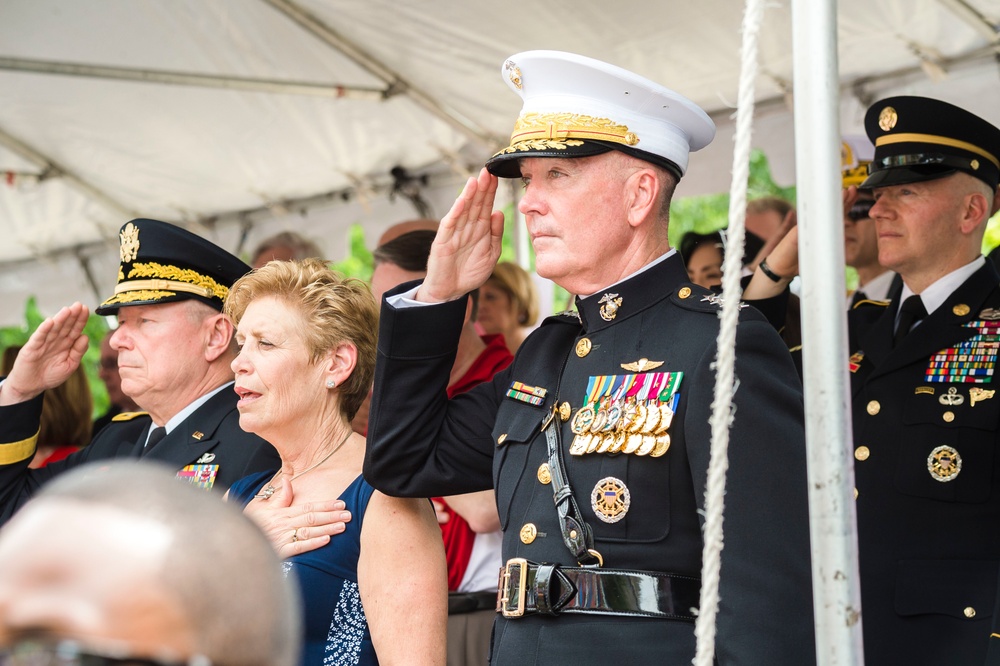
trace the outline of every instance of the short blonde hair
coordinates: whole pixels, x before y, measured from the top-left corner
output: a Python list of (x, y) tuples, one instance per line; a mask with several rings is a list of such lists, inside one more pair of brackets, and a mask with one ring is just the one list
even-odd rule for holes
[(525, 270), (515, 263), (509, 262), (500, 262), (495, 267), (490, 279), (496, 287), (507, 293), (516, 309), (518, 316), (518, 322), (523, 326), (531, 326), (535, 324), (539, 315), (539, 300), (530, 276)]
[(367, 285), (359, 280), (345, 277), (329, 269), (326, 264), (316, 258), (297, 261), (273, 261), (239, 279), (232, 287), (224, 303), (224, 311), (237, 326), (252, 300), (265, 297), (277, 298), (298, 311), (305, 323), (304, 337), (314, 362), (342, 343), (349, 343), (357, 349), (356, 365), (350, 377), (340, 385), (341, 411), (348, 420), (352, 419), (370, 390), (373, 381), (378, 327), (378, 307)]

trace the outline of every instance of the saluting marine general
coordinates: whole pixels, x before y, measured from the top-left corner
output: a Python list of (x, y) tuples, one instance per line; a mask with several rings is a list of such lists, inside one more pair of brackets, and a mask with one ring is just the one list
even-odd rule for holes
[[(714, 136), (714, 124), (700, 108), (679, 94), (624, 69), (573, 54), (537, 50), (513, 56), (502, 65), (502, 78), (524, 101), (509, 144), (466, 187), (440, 226), (423, 283), (400, 286), (383, 304), (365, 478), (385, 493), (412, 496), (445, 495), (495, 488), (504, 538), (491, 664), (689, 663), (694, 654), (694, 610), (699, 602), (704, 496), (708, 463), (719, 297), (688, 282), (683, 262), (666, 240), (671, 193), (687, 168), (689, 152), (706, 146)], [(731, 444), (716, 656), (719, 664), (810, 664), (814, 658), (802, 395), (791, 359), (773, 328), (755, 309), (741, 309), (736, 348), (738, 388)], [(500, 254), (504, 215), (492, 210), (499, 177), (522, 179), (525, 190), (519, 204), (535, 251), (537, 272), (577, 295), (578, 313), (552, 316), (524, 341), (512, 365), (489, 382), (448, 401), (445, 392), (465, 309), (465, 294), (487, 281)]]

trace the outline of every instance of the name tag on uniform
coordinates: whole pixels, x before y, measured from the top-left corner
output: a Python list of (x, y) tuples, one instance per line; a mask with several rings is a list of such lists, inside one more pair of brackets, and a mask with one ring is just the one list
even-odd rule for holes
[(176, 478), (186, 481), (192, 485), (205, 489), (211, 489), (214, 485), (218, 471), (220, 465), (202, 464), (187, 465), (177, 473)]

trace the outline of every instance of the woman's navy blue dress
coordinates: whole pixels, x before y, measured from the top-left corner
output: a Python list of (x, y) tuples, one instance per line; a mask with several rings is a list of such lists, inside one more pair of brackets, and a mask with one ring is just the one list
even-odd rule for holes
[[(304, 641), (301, 666), (326, 666), (373, 665), (378, 663), (362, 605), (357, 580), (357, 568), (360, 552), (360, 537), (364, 514), (373, 491), (372, 487), (359, 475), (339, 498), (344, 501), (352, 516), (343, 533), (334, 536), (328, 544), (318, 549), (292, 557), (284, 562), (285, 574), (293, 573), (298, 581), (303, 605)], [(230, 499), (244, 507), (277, 472), (273, 470), (242, 478), (230, 487)]]

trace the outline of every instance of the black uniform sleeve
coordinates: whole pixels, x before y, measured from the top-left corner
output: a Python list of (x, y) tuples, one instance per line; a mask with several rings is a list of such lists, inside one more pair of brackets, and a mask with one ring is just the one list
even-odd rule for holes
[[(728, 477), (726, 486), (717, 654), (718, 664), (811, 664), (815, 662), (804, 421), (801, 387), (788, 353), (767, 322), (743, 316), (738, 328), (736, 350), (736, 376), (739, 383), (734, 400), (734, 421), (730, 432)], [(715, 347), (711, 346), (701, 362), (688, 399), (685, 426), (690, 441), (704, 440), (705, 446), (688, 446), (695, 490), (702, 494), (706, 486), (711, 430), (709, 422), (715, 381)], [(703, 494), (698, 501), (703, 511), (705, 503)]]
[(453, 302), (398, 309), (383, 302), (378, 340), (378, 351), (364, 470), (365, 479), (379, 490), (391, 496), (418, 497), (458, 494), (492, 488), (492, 459), (494, 447), (491, 434), (499, 400), (496, 387), (505, 381), (506, 373), (502, 372), (493, 380), (449, 400), (446, 391), (458, 344), (466, 305), (463, 298)]

